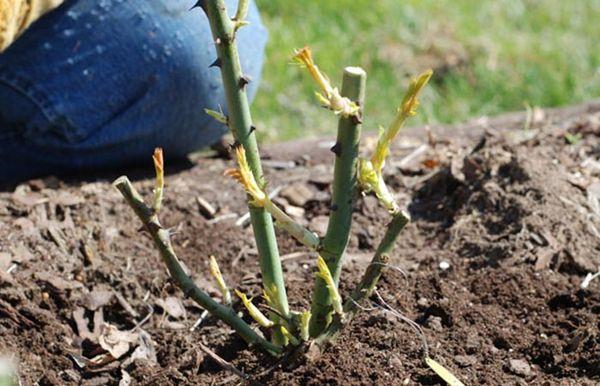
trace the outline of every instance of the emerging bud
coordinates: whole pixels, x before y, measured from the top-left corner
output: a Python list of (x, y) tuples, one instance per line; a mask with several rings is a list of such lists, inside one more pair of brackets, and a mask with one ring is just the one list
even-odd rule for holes
[(376, 195), (383, 206), (391, 212), (396, 213), (399, 209), (392, 194), (389, 190), (383, 179), (383, 175), (382, 171), (385, 165), (385, 161), (390, 153), (390, 148), (391, 144), (408, 118), (416, 114), (416, 110), (419, 104), (418, 95), (432, 76), (432, 70), (428, 70), (412, 80), (393, 121), (387, 129), (380, 128), (378, 141), (376, 147), (370, 160), (360, 159), (358, 167), (358, 180), (362, 190), (366, 193), (373, 191)]
[(277, 310), (281, 310), (281, 306), (278, 301), (279, 298), (277, 288), (275, 284), (272, 284), (270, 288), (269, 287), (265, 285), (265, 286), (263, 290), (263, 298), (270, 307)]
[(428, 70), (417, 77), (412, 79), (408, 89), (397, 111), (396, 117), (386, 130), (380, 129), (379, 139), (374, 153), (371, 159), (371, 161), (377, 173), (380, 174), (384, 166), (385, 160), (389, 153), (389, 149), (391, 144), (408, 118), (414, 116), (419, 103), (418, 96), (433, 74), (432, 70)]
[(319, 69), (314, 62), (310, 48), (306, 47), (295, 51), (293, 58), (295, 62), (306, 68), (321, 90), (321, 93), (315, 92), (317, 98), (321, 104), (330, 109), (337, 115), (339, 114), (345, 117), (355, 116), (359, 114), (359, 106), (347, 98), (341, 96), (339, 90), (331, 85), (329, 80)]
[(300, 326), (299, 330), (300, 330), (301, 339), (305, 341), (308, 341), (310, 337), (309, 334), (309, 324), (311, 316), (312, 316), (310, 311), (304, 311), (300, 316)]
[(332, 301), (332, 305), (335, 312), (341, 315), (343, 314), (342, 301), (336, 284), (326, 263), (324, 259), (320, 256), (318, 256), (317, 263), (318, 272), (317, 275), (323, 279), (326, 284), (328, 290)]
[(416, 110), (419, 104), (418, 96), (421, 91), (431, 78), (433, 71), (429, 69), (415, 78), (411, 79), (408, 91), (407, 92), (403, 99), (401, 106), (402, 113), (408, 116), (413, 116), (416, 114)]
[(228, 120), (227, 116), (224, 115), (222, 111), (217, 111), (206, 108), (204, 110), (206, 114), (207, 114), (213, 118), (217, 121), (223, 124), (228, 125)]
[(300, 341), (292, 334), (291, 334), (285, 326), (281, 325), (280, 328), (280, 330), (283, 336), (294, 346), (296, 346), (300, 344)]
[(220, 290), (224, 304), (229, 305), (231, 304), (231, 295), (228, 287), (225, 282), (215, 257), (211, 255), (210, 258), (209, 265), (211, 274), (216, 281)]
[(244, 26), (249, 24), (249, 22), (245, 20), (247, 16), (248, 12), (249, 4), (249, 0), (238, 0), (238, 7), (235, 16), (231, 19), (234, 23), (234, 33), (240, 28)]
[(153, 159), (155, 170), (156, 178), (155, 183), (155, 187), (153, 190), (154, 195), (152, 207), (155, 213), (158, 213), (162, 205), (163, 194), (164, 188), (164, 167), (163, 152), (161, 148), (156, 148), (153, 155)]
[(389, 190), (385, 182), (381, 173), (377, 173), (371, 161), (360, 158), (358, 161), (358, 181), (363, 192), (368, 193), (373, 191), (383, 206), (391, 213), (396, 213), (399, 209), (393, 195)]
[(246, 295), (236, 289), (235, 291), (238, 297), (239, 297), (253, 319), (260, 325), (265, 328), (269, 328), (274, 326), (274, 322), (269, 319), (252, 303), (252, 299), (248, 299)]
[(251, 204), (263, 208), (275, 218), (277, 225), (291, 234), (292, 236), (305, 245), (315, 249), (319, 246), (320, 240), (318, 236), (301, 225), (297, 223), (274, 203), (270, 199), (264, 190), (259, 187), (248, 165), (244, 149), (240, 144), (235, 149), (236, 157), (239, 165), (239, 169), (227, 169), (224, 174), (237, 180), (251, 197)]
[(263, 207), (268, 199), (267, 194), (261, 189), (256, 181), (252, 172), (249, 167), (243, 146), (240, 145), (235, 148), (235, 153), (239, 168), (240, 169), (229, 169), (225, 171), (225, 175), (233, 178), (239, 182), (247, 193), (252, 197), (252, 204), (259, 207)]

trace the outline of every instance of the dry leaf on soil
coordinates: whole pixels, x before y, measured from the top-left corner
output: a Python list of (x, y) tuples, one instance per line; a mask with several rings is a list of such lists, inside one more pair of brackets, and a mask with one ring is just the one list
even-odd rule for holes
[(115, 327), (105, 322), (102, 326), (100, 335), (98, 339), (98, 342), (102, 348), (110, 353), (116, 360), (129, 351), (130, 345), (138, 340), (138, 334), (127, 331), (120, 331)]

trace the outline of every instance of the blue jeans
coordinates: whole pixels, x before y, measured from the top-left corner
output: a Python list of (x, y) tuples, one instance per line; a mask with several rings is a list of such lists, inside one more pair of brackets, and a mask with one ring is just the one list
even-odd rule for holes
[[(149, 163), (155, 146), (163, 147), (167, 159), (180, 157), (217, 141), (228, 129), (205, 114), (204, 108), (227, 110), (219, 68), (209, 68), (216, 55), (207, 18), (200, 8), (190, 9), (196, 0), (67, 0), (64, 4), (38, 20), (0, 56), (0, 183), (12, 182), (46, 174), (61, 174), (108, 168), (119, 168), (143, 161)], [(251, 97), (255, 94), (262, 67), (267, 33), (261, 22), (256, 6), (252, 2), (248, 18), (250, 25), (239, 30), (237, 36), (243, 70), (253, 79), (248, 88)], [(234, 14), (237, 0), (227, 1), (230, 13)]]

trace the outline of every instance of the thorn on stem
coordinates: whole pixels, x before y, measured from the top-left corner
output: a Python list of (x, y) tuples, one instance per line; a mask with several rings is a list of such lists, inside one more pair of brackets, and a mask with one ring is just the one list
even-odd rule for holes
[(363, 115), (359, 112), (356, 114), (351, 116), (352, 123), (356, 125), (361, 124), (363, 123), (362, 116)]
[(233, 140), (235, 141), (231, 144), (229, 146), (232, 151), (236, 149), (242, 145), (236, 140)]
[[(194, 289), (193, 287), (189, 287), (184, 290), (183, 293), (185, 299), (189, 299)], [(189, 278), (189, 279), (193, 281), (193, 279), (190, 275)]]
[(341, 144), (338, 142), (335, 143), (335, 144), (330, 150), (339, 157), (340, 156), (341, 156), (342, 151)]
[(206, 13), (207, 13), (206, 2), (206, 0), (197, 0), (197, 2), (189, 9), (191, 10), (195, 8), (199, 7)]
[(221, 58), (217, 57), (217, 58), (214, 62), (209, 65), (209, 68), (216, 67), (221, 68), (222, 64), (222, 62)]
[(240, 89), (244, 89), (251, 81), (251, 79), (250, 77), (246, 75), (242, 75), (239, 80), (238, 82), (238, 86)]
[(249, 132), (249, 134), (251, 134), (257, 130), (255, 126), (253, 125), (251, 125)]
[(330, 210), (332, 211), (336, 211), (338, 209), (338, 205), (334, 203), (332, 203), (329, 207)]
[(160, 225), (153, 221), (151, 221), (147, 223), (147, 226), (149, 230), (151, 233), (155, 233), (162, 229), (163, 229)]

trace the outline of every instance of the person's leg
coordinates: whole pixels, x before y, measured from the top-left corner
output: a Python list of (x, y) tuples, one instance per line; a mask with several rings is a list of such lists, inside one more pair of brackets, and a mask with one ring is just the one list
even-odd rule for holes
[[(195, 0), (126, 0), (67, 0), (63, 5), (38, 21), (0, 56), (0, 155), (5, 166), (0, 169), (0, 183), (47, 173), (59, 174), (69, 172), (117, 166), (149, 159), (154, 147), (162, 146), (167, 157), (180, 157), (216, 141), (227, 129), (205, 114), (204, 108), (217, 109), (226, 107), (218, 68), (208, 68), (216, 57), (208, 22), (202, 10), (198, 8), (189, 11)], [(261, 22), (256, 7), (252, 4), (249, 15), (250, 25), (237, 32), (243, 69), (254, 81), (249, 84), (249, 95), (254, 95), (261, 70), (267, 33)], [(237, 0), (227, 1), (232, 15)]]

